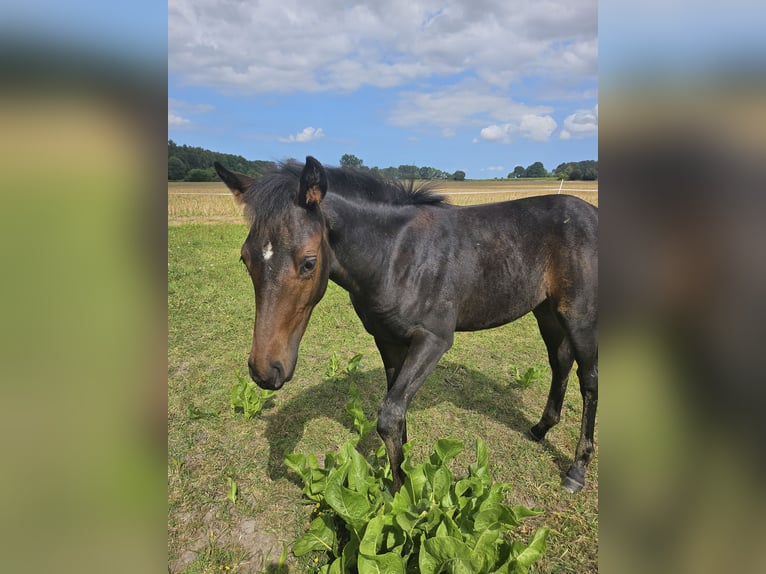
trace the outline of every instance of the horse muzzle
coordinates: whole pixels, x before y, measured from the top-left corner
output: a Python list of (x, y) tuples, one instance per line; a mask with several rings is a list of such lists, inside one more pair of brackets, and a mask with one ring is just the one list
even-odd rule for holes
[(250, 377), (260, 388), (268, 390), (277, 390), (281, 388), (286, 381), (290, 380), (292, 373), (287, 374), (282, 363), (278, 361), (274, 361), (265, 369), (260, 369), (256, 367), (252, 361), (248, 360), (248, 366)]

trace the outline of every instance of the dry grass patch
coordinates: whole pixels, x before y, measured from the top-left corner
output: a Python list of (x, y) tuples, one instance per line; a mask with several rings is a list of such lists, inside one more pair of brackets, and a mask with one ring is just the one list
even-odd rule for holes
[[(187, 223), (242, 223), (242, 209), (233, 199), (228, 189), (222, 182), (168, 182), (168, 225), (177, 225)], [(448, 180), (439, 183), (439, 191), (445, 194), (449, 203), (456, 205), (469, 205), (512, 200), (532, 196), (559, 192), (560, 181), (550, 180), (483, 180), (458, 182)], [(598, 182), (574, 182), (564, 182), (561, 192), (579, 197), (598, 207)]]

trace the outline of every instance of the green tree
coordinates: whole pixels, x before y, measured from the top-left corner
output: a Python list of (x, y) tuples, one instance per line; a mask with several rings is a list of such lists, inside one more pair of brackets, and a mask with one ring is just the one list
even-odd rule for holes
[(400, 165), (398, 169), (399, 171), (399, 177), (403, 179), (417, 179), (419, 175), (419, 168), (414, 165)]
[(456, 170), (452, 175), (452, 179), (458, 181), (464, 181), (466, 176), (465, 172), (461, 170)]
[[(260, 160), (250, 161), (241, 156), (211, 151), (203, 148), (184, 145), (180, 146), (168, 139), (168, 147), (169, 179), (176, 173), (171, 174), (170, 162), (171, 158), (175, 157), (182, 161), (185, 166), (187, 175), (189, 169), (212, 170), (208, 172), (213, 174), (212, 167), (214, 161), (218, 161), (229, 169), (254, 177), (258, 177), (275, 167), (273, 162)], [(174, 161), (174, 170), (179, 167)], [(193, 177), (202, 177), (198, 172)]]
[(571, 171), (571, 164), (561, 163), (553, 171), (553, 175), (558, 179), (566, 179), (564, 180), (570, 179), (569, 175)]
[(183, 160), (176, 156), (173, 156), (168, 159), (168, 181), (180, 181), (184, 179), (189, 168)]
[(597, 180), (598, 176), (597, 168), (591, 167), (587, 167), (583, 170), (582, 179), (588, 181), (592, 181)]
[(534, 163), (527, 167), (525, 171), (525, 177), (530, 178), (537, 178), (546, 177), (548, 174), (542, 162), (534, 162)]
[(571, 180), (598, 180), (598, 162), (595, 160), (585, 160), (577, 162), (570, 162), (559, 164), (554, 171), (555, 177)]
[(185, 180), (193, 182), (201, 182), (218, 181), (218, 176), (213, 168), (204, 169), (196, 168), (192, 168), (187, 174)]
[(509, 177), (517, 178), (521, 178), (525, 177), (526, 172), (525, 168), (519, 165), (517, 165), (512, 173), (513, 174), (509, 174)]
[(420, 179), (434, 179), (437, 169), (436, 171), (433, 167), (424, 166), (419, 168), (419, 175)]
[(341, 158), (340, 163), (341, 167), (362, 168), (363, 166), (363, 160), (354, 155), (350, 154), (344, 154)]
[(380, 170), (380, 172), (385, 178), (394, 179), (399, 177), (399, 170), (394, 167), (388, 167)]

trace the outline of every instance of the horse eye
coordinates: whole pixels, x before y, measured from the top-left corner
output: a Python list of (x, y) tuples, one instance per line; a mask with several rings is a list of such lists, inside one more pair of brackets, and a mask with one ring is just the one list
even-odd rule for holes
[(315, 269), (317, 260), (315, 256), (310, 256), (305, 258), (301, 266), (300, 270), (302, 274), (306, 274), (310, 273)]

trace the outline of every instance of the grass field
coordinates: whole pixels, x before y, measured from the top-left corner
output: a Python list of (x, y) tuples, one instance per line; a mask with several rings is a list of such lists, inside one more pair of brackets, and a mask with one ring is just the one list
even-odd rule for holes
[[(315, 311), (301, 346), (295, 378), (275, 394), (261, 414), (250, 420), (230, 411), (229, 390), (236, 381), (235, 370), (245, 372), (254, 316), (252, 284), (239, 260), (239, 249), (247, 231), (231, 198), (223, 196), (174, 196), (177, 190), (225, 191), (215, 184), (169, 184), (168, 276), (168, 559), (171, 572), (271, 572), (284, 547), (307, 529), (311, 508), (301, 500), (300, 480), (282, 464), (285, 452), (323, 455), (352, 437), (352, 421), (344, 410), (349, 380), (343, 377), (328, 380), (325, 373), (333, 351), (344, 361), (361, 352), (361, 371), (354, 379), (360, 389), (365, 413), (374, 418), (385, 390), (385, 378), (376, 348), (351, 308), (347, 294), (332, 283)], [(454, 345), (416, 396), (408, 413), (409, 437), (415, 440), (414, 459), (423, 460), (439, 437), (462, 439), (466, 450), (454, 461), (453, 472), (460, 477), (475, 457), (474, 442), (478, 435), (487, 442), (493, 479), (514, 485), (507, 502), (544, 509), (544, 514), (521, 525), (515, 535), (526, 540), (539, 525), (551, 527), (546, 555), (533, 567), (536, 572), (596, 573), (598, 549), (598, 456), (591, 462), (586, 490), (571, 496), (560, 489), (560, 475), (570, 464), (579, 433), (581, 402), (574, 374), (559, 424), (541, 444), (526, 441), (522, 433), (539, 419), (547, 396), (549, 377), (525, 387), (513, 382), (512, 367), (547, 366), (545, 350), (533, 318), (529, 315), (512, 324), (488, 331), (457, 335)], [(288, 556), (289, 573), (313, 572), (311, 560)], [(492, 191), (490, 195), (453, 197), (485, 200), (504, 190), (490, 186), (509, 182), (482, 182), (479, 191)], [(362, 442), (367, 453), (376, 449), (380, 440), (375, 436)], [(239, 488), (235, 503), (227, 498), (231, 478)], [(461, 187), (449, 185), (448, 190), (472, 191), (467, 181)], [(586, 192), (596, 203), (598, 193)], [(193, 197), (206, 199), (194, 205)]]

